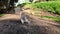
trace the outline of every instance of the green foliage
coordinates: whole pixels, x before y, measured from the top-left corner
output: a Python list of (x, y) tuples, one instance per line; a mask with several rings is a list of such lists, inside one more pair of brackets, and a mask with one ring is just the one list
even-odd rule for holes
[(39, 8), (50, 12), (60, 14), (60, 1), (49, 1), (47, 2), (41, 2), (32, 4), (30, 5), (34, 8)]

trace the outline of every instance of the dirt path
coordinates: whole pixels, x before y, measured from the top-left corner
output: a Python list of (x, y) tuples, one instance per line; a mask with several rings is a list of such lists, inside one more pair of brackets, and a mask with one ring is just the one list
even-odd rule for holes
[(11, 14), (6, 14), (5, 16), (0, 18), (0, 34), (60, 34), (60, 24), (48, 21), (40, 19), (37, 17), (32, 15), (28, 15), (27, 13), (28, 20), (29, 18), (30, 23), (26, 24), (22, 24), (20, 23), (20, 19), (19, 15)]

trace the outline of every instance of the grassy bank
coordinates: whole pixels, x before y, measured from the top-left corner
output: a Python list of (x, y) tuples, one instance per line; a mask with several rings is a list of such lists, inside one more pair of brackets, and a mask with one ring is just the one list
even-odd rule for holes
[(53, 13), (56, 13), (57, 15), (60, 14), (60, 1), (49, 1), (47, 2), (42, 2), (30, 4), (28, 4), (23, 8), (31, 8), (29, 7), (36, 9), (36, 10), (35, 10), (33, 10), (36, 15), (37, 13), (38, 17), (39, 17), (47, 19), (51, 19), (57, 22), (60, 22), (60, 17), (54, 16), (49, 16), (51, 15), (48, 16), (44, 15), (46, 16), (39, 14), (41, 13), (38, 13), (42, 11), (35, 11), (38, 10), (39, 9), (43, 9), (45, 14), (45, 11)]
[(30, 3), (31, 7), (36, 8), (42, 9), (46, 11), (48, 11), (53, 13), (60, 14), (60, 1), (50, 1), (46, 2), (43, 2), (31, 4)]

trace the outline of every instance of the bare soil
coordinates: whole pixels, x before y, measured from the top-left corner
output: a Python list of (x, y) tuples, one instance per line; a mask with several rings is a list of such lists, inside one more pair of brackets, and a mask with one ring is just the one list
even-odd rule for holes
[(13, 14), (6, 14), (6, 15), (0, 18), (0, 34), (60, 34), (60, 24), (48, 21), (40, 19), (37, 17), (32, 15), (26, 14), (30, 22), (29, 23), (21, 24), (19, 15)]

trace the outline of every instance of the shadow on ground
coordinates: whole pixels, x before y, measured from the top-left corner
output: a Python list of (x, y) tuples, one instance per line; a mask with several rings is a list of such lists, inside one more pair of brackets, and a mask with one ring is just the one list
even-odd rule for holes
[(6, 19), (4, 20), (0, 20), (0, 34), (58, 34), (54, 32), (46, 29), (47, 26), (40, 26), (32, 24), (33, 23), (27, 24), (28, 23), (24, 24), (21, 24), (20, 20), (10, 19)]
[(47, 29), (43, 28), (45, 27), (39, 26), (28, 24), (22, 24), (21, 25), (20, 20), (13, 20), (9, 19), (11, 20), (8, 19), (6, 20), (4, 20), (0, 21), (0, 34), (46, 34), (45, 30)]

